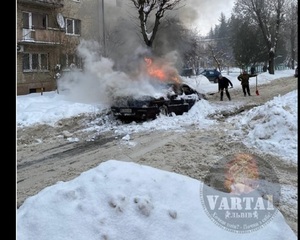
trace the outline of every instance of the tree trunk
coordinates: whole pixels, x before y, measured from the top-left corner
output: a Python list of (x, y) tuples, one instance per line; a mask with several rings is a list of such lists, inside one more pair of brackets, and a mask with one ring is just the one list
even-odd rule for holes
[(291, 43), (291, 64), (293, 66), (291, 66), (293, 70), (295, 67), (295, 58), (296, 54), (295, 45), (295, 40), (296, 36), (295, 29), (293, 28), (291, 28), (291, 41), (290, 39)]
[(274, 67), (274, 53), (275, 52), (271, 51), (269, 53), (269, 64), (268, 68), (269, 74), (274, 74), (275, 70), (274, 72), (275, 65)]

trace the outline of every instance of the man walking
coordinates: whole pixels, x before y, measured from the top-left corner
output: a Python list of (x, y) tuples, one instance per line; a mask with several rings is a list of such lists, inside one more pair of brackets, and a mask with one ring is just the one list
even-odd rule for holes
[(246, 91), (249, 97), (250, 96), (251, 96), (250, 92), (249, 83), (249, 78), (252, 77), (256, 76), (256, 74), (250, 74), (252, 75), (248, 74), (245, 70), (236, 78), (241, 82), (243, 92), (245, 97), (246, 97)]
[(226, 95), (228, 98), (230, 102), (231, 98), (228, 90), (228, 87), (230, 84), (232, 88), (233, 86), (233, 85), (231, 81), (227, 78), (223, 76), (220, 74), (218, 77), (218, 86), (220, 94), (220, 101), (223, 101), (223, 97), (224, 89), (225, 89)]

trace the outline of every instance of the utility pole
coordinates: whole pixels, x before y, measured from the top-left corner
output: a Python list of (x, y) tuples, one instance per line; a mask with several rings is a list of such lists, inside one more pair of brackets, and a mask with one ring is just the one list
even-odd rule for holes
[(103, 32), (103, 56), (106, 57), (106, 43), (105, 28), (105, 24), (104, 9), (104, 0), (102, 0), (102, 16)]

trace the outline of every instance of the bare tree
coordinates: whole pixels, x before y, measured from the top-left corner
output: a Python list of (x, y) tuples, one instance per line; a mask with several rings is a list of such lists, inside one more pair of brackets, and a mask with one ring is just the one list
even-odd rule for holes
[(224, 69), (225, 66), (224, 59), (226, 59), (226, 53), (225, 53), (221, 50), (216, 47), (216, 43), (212, 44), (208, 44), (207, 54), (213, 59), (214, 65), (220, 72)]
[(216, 29), (215, 32), (215, 41), (214, 51), (212, 48), (213, 46), (210, 47), (210, 51), (212, 55), (212, 57), (217, 66), (217, 67), (220, 71), (226, 67), (227, 66), (231, 65), (231, 62), (233, 58), (232, 55), (232, 48), (230, 45), (230, 33), (229, 22), (226, 18), (224, 14), (225, 13), (221, 13), (219, 20), (220, 24)]
[[(140, 27), (143, 39), (147, 47), (152, 48), (153, 43), (155, 38), (158, 31), (160, 22), (164, 15), (167, 10), (173, 10), (177, 7), (179, 7), (179, 5), (183, 0), (131, 0), (134, 5), (138, 10), (140, 25)], [(151, 22), (151, 17), (153, 13), (154, 15), (154, 23)]]
[(251, 66), (255, 67), (256, 63), (266, 62), (268, 58), (268, 50), (267, 48), (261, 32), (257, 25), (251, 22), (251, 17), (245, 16), (242, 18), (237, 18), (234, 16), (232, 16), (231, 21), (231, 31), (230, 29), (231, 34), (230, 38), (234, 56), (235, 62), (241, 69), (246, 69)]
[(298, 24), (297, 26), (298, 20), (298, 3), (296, 3), (292, 2), (289, 7), (285, 18), (285, 22), (283, 27), (284, 35), (284, 39), (288, 53), (288, 57), (287, 62), (288, 60), (288, 64), (293, 70), (295, 67), (295, 61), (298, 61), (298, 54), (297, 56), (298, 48), (297, 40), (298, 36)]
[(274, 61), (276, 50), (277, 44), (279, 39), (280, 29), (282, 26), (284, 18), (285, 10), (286, 5), (289, 0), (238, 0), (235, 6), (235, 10), (241, 14), (247, 15), (252, 17), (253, 21), (257, 24), (261, 31), (266, 45), (268, 49), (268, 53), (269, 73), (274, 75), (274, 68), (275, 70)]

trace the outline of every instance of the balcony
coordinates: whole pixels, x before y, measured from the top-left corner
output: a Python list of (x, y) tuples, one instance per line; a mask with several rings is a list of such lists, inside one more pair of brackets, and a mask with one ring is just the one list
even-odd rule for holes
[(17, 40), (18, 38), (18, 43), (28, 44), (45, 45), (54, 45), (61, 44), (62, 41), (64, 37), (65, 33), (57, 29), (50, 29), (46, 30), (40, 29), (22, 29), (18, 31), (18, 35)]
[(38, 6), (51, 7), (59, 8), (64, 6), (64, 0), (17, 0), (17, 3), (21, 3), (34, 5)]

